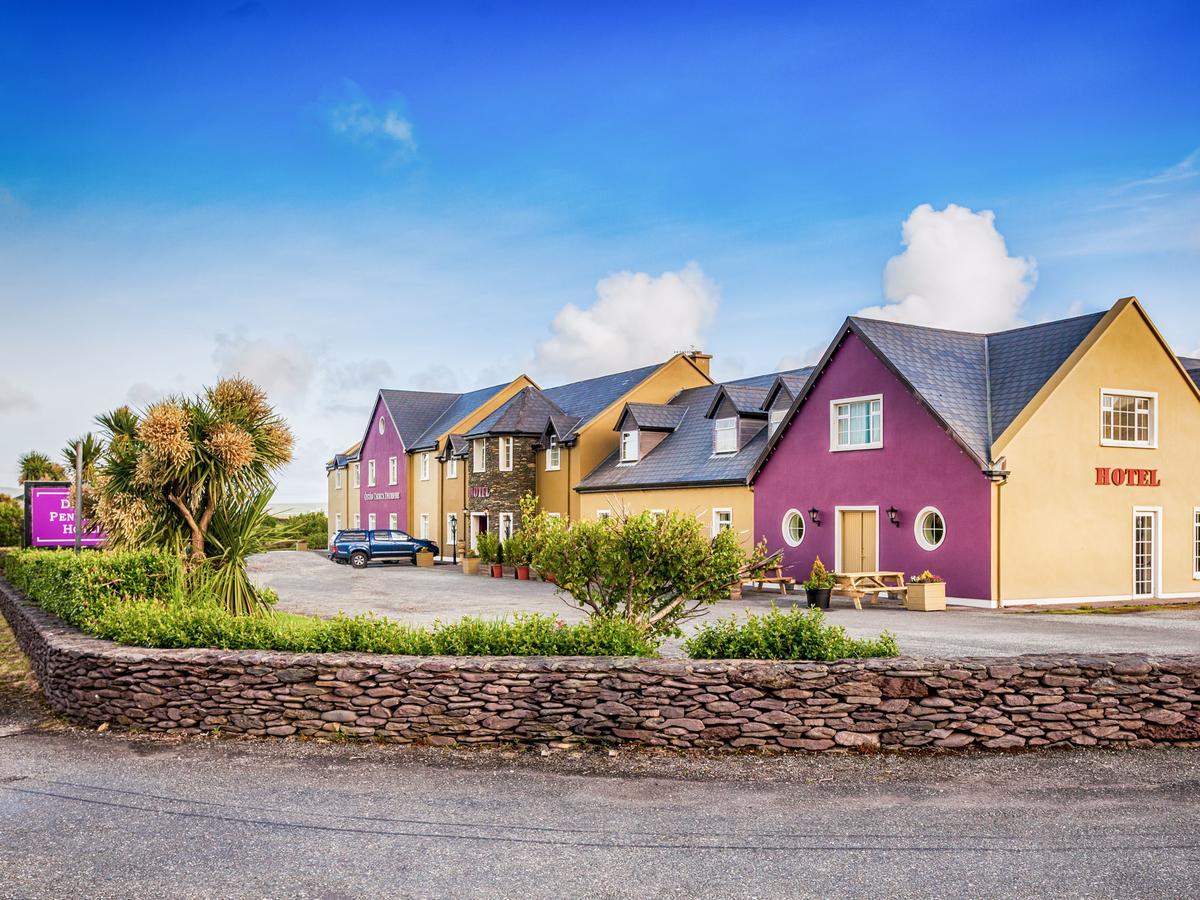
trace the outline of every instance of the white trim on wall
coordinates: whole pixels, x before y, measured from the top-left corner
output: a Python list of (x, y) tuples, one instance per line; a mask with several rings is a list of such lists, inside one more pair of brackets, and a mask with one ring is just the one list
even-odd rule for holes
[(835, 520), (835, 561), (834, 572), (843, 572), (841, 555), (842, 551), (841, 532), (842, 528), (841, 515), (842, 511), (871, 511), (875, 512), (876, 533), (875, 538), (876, 560), (875, 568), (879, 571), (880, 563), (879, 557), (880, 553), (879, 539), (880, 527), (880, 506), (863, 505), (865, 506), (834, 506)]
[[(931, 506), (926, 506), (920, 510), (914, 520), (913, 529), (914, 537), (919, 547), (928, 552), (933, 552), (943, 546), (948, 533), (948, 525), (944, 516), (938, 508)], [(928, 542), (925, 537), (923, 527), (923, 521), (926, 516), (932, 513), (938, 515), (942, 522), (943, 530), (941, 541), (935, 545)]]

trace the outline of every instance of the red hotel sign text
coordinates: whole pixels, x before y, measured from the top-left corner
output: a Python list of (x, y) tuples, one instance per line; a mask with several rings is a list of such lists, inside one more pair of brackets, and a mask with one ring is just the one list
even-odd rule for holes
[(1160, 483), (1157, 469), (1120, 468), (1096, 467), (1096, 485), (1113, 486), (1158, 487)]

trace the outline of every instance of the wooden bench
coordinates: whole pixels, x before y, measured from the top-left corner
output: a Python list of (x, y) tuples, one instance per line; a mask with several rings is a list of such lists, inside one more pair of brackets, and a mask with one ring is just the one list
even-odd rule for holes
[(887, 593), (891, 596), (903, 597), (907, 591), (904, 582), (904, 572), (893, 572), (878, 571), (874, 572), (840, 573), (836, 575), (835, 590), (851, 598), (856, 609), (862, 609), (861, 600), (864, 596), (870, 596), (872, 604), (877, 603), (879, 594)]

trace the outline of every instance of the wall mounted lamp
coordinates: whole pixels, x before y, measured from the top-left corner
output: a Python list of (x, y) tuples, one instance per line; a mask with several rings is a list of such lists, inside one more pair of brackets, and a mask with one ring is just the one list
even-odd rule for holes
[(899, 512), (893, 505), (886, 510), (889, 520), (894, 526), (899, 527)]
[(809, 509), (810, 520), (819, 528), (821, 524), (820, 517), (820, 511), (814, 507)]

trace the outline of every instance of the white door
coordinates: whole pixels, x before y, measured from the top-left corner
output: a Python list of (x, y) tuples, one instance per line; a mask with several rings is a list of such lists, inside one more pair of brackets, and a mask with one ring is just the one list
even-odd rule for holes
[(1156, 597), (1158, 577), (1158, 515), (1156, 511), (1148, 510), (1135, 510), (1133, 526), (1133, 595), (1138, 598)]

